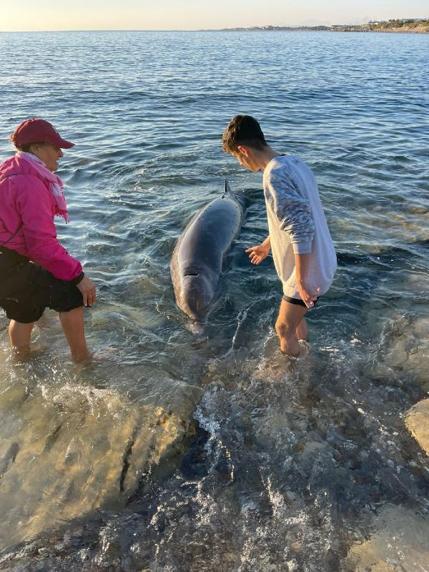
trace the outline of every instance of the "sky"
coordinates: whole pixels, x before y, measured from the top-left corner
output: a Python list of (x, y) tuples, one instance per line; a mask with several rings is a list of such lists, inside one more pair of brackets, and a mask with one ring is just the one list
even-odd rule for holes
[(210, 29), (272, 25), (279, 26), (363, 23), (369, 20), (383, 20), (393, 18), (429, 18), (429, 0), (301, 0), (297, 1), (281, 0), (70, 0), (63, 2), (52, 0), (0, 0), (0, 31), (88, 30), (169, 30)]

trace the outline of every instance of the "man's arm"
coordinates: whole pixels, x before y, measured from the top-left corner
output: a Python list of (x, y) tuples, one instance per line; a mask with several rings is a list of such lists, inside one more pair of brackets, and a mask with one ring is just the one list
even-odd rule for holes
[(295, 276), (298, 293), (308, 308), (312, 308), (319, 293), (309, 290), (307, 285), (310, 272), (311, 257), (314, 235), (314, 223), (310, 202), (302, 195), (287, 171), (283, 170), (272, 174), (268, 183), (271, 203), (280, 224), (280, 228), (288, 234), (291, 241), (295, 259)]
[(287, 171), (284, 169), (278, 172), (272, 172), (268, 181), (269, 195), (268, 199), (275, 213), (280, 225), (280, 229), (284, 231), (289, 235), (292, 245), (295, 254), (307, 254), (311, 252), (314, 235), (314, 224), (312, 212), (310, 204), (307, 198), (302, 195)]
[(309, 272), (310, 258), (310, 254), (301, 254), (295, 253), (295, 275), (297, 288), (301, 298), (308, 308), (314, 307), (314, 303), (317, 299), (319, 293), (310, 291), (307, 286), (307, 280)]
[(250, 247), (245, 251), (249, 256), (251, 263), (258, 265), (269, 255), (271, 247), (270, 242), (270, 236), (268, 236), (261, 244), (256, 246)]

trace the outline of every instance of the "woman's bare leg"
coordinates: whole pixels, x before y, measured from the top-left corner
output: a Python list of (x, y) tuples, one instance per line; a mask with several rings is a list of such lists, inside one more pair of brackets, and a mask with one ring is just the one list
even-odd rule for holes
[(31, 335), (34, 323), (20, 323), (15, 320), (11, 320), (9, 326), (8, 332), (11, 345), (16, 352), (19, 357), (26, 357), (30, 352)]
[(89, 360), (90, 356), (86, 343), (84, 328), (84, 311), (83, 307), (79, 307), (67, 312), (60, 312), (59, 315), (62, 327), (66, 338), (70, 347), (73, 361), (80, 363)]

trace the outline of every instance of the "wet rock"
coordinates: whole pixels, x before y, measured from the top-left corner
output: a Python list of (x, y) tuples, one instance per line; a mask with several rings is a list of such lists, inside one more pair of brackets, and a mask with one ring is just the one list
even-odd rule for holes
[(159, 398), (152, 403), (147, 399), (143, 404), (114, 389), (99, 389), (77, 383), (65, 383), (61, 388), (54, 384), (36, 385), (30, 390), (17, 383), (2, 389), (0, 396), (0, 431), (2, 438), (0, 445), (0, 543), (3, 548), (33, 537), (60, 522), (64, 522), (89, 513), (100, 507), (121, 508), (137, 487), (142, 475), (156, 467), (180, 449), (183, 439), (188, 432), (195, 401), (192, 397), (192, 388), (176, 389), (174, 402), (166, 398), (164, 405)]
[(383, 344), (385, 349), (381, 358), (382, 364), (387, 367), (400, 374), (401, 378), (405, 375), (417, 382), (424, 391), (429, 391), (429, 377), (428, 373), (429, 355), (429, 317), (398, 316), (391, 317), (386, 327)]
[(414, 572), (426, 570), (429, 559), (429, 519), (403, 507), (387, 506), (380, 513), (375, 522), (375, 533), (364, 543), (353, 545), (348, 554), (345, 570), (349, 572)]
[(423, 450), (429, 455), (429, 399), (426, 399), (419, 402), (410, 409), (407, 413), (405, 421), (408, 429)]
[[(378, 379), (387, 380), (390, 385), (417, 384), (424, 391), (429, 391), (429, 315), (427, 303), (429, 292), (429, 276), (423, 272), (412, 271), (405, 273), (394, 270), (389, 255), (385, 260), (389, 273), (388, 278), (379, 275), (380, 279), (363, 310), (366, 320), (364, 331), (375, 340), (371, 351), (373, 359), (369, 360), (364, 356), (365, 368), (367, 373)], [(376, 315), (381, 319), (373, 319)], [(380, 308), (384, 309), (380, 315)]]

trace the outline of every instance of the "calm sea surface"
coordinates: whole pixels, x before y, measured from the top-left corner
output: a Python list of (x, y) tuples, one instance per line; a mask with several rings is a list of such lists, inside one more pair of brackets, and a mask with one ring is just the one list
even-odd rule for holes
[[(429, 314), (428, 202), (429, 188), (429, 36), (408, 34), (75, 32), (65, 33), (0, 34), (0, 160), (13, 153), (7, 136), (25, 117), (40, 116), (49, 120), (77, 146), (66, 152), (58, 172), (66, 182), (72, 223), (58, 223), (59, 237), (98, 285), (99, 302), (87, 315), (88, 338), (100, 361), (79, 371), (71, 365), (54, 313), (47, 313), (34, 335), (39, 350), (27, 364), (14, 364), (9, 356), (5, 317), (0, 315), (0, 501), (3, 566), (21, 565), (29, 571), (36, 558), (49, 570), (346, 571), (349, 547), (368, 538), (383, 506), (395, 506), (428, 520), (428, 461), (404, 427), (405, 412), (427, 393)], [(245, 172), (221, 150), (220, 136), (228, 120), (238, 112), (256, 115), (274, 149), (301, 156), (314, 169), (340, 264), (334, 285), (309, 317), (312, 348), (310, 356), (291, 366), (278, 354), (273, 328), (281, 292), (271, 259), (255, 269), (249, 263), (243, 249), (265, 238), (267, 230), (260, 174)], [(194, 338), (174, 301), (168, 265), (175, 242), (194, 211), (221, 194), (226, 177), (234, 190), (246, 192), (250, 202), (243, 228), (226, 261), (218, 298), (203, 337)], [(159, 420), (141, 434), (142, 450), (136, 451), (136, 431), (152, 415)], [(20, 544), (35, 537), (39, 552)]]

